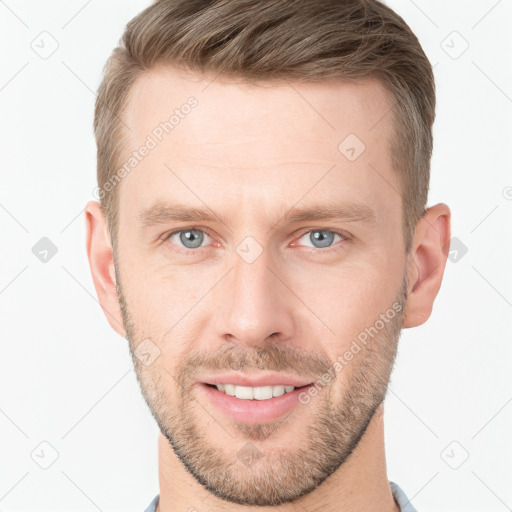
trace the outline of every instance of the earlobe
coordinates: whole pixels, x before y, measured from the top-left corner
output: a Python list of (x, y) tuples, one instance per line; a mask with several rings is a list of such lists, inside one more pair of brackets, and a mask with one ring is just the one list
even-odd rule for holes
[(89, 201), (86, 206), (85, 212), (86, 226), (86, 248), (92, 276), (96, 292), (101, 306), (112, 328), (122, 336), (126, 337), (122, 316), (117, 294), (112, 247), (110, 237), (106, 223), (105, 217), (100, 205), (97, 201)]
[(424, 215), (418, 222), (411, 250), (408, 256), (408, 294), (403, 325), (404, 328), (419, 326), (428, 320), (432, 312), (433, 304), (441, 285), (449, 250), (451, 231), (450, 221), (451, 213), (447, 205), (441, 203), (427, 209)]

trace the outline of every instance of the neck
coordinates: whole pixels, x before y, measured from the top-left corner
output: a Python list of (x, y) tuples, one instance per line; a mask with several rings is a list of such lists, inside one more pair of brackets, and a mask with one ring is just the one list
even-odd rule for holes
[[(383, 404), (381, 404), (371, 421), (363, 437), (347, 461), (315, 490), (292, 503), (285, 504), (278, 506), (279, 512), (301, 512), (305, 511), (340, 512), (344, 511), (359, 512), (370, 510), (378, 510), (382, 512), (399, 512), (399, 508), (394, 501), (387, 477), (384, 444)], [(160, 433), (158, 443), (160, 496), (156, 512), (175, 512), (185, 510), (208, 512), (233, 512), (241, 510), (239, 505), (221, 500), (204, 489), (188, 472), (179, 460), (165, 437)], [(270, 512), (277, 509), (273, 507), (251, 507), (252, 511)]]

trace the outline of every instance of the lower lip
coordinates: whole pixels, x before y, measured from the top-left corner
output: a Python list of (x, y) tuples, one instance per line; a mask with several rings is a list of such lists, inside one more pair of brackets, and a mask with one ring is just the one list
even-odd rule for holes
[(301, 393), (307, 391), (313, 384), (297, 388), (293, 391), (280, 396), (265, 400), (255, 400), (239, 399), (220, 391), (215, 387), (211, 387), (204, 383), (200, 383), (199, 387), (203, 390), (209, 400), (224, 413), (236, 421), (242, 423), (265, 423), (273, 421), (288, 413), (295, 407), (300, 404), (298, 398)]

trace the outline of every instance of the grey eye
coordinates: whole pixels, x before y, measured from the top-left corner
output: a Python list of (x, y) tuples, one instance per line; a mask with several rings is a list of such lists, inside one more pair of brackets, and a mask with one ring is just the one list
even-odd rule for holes
[(205, 238), (205, 233), (199, 230), (192, 229), (190, 230), (184, 230), (175, 232), (170, 235), (169, 240), (172, 241), (172, 238), (179, 235), (179, 241), (185, 248), (190, 249), (194, 249), (199, 247), (202, 245)]
[(307, 237), (307, 241), (311, 242), (313, 248), (323, 248), (328, 247), (333, 244), (335, 236), (342, 237), (337, 233), (326, 230), (315, 230), (304, 234), (300, 239)]

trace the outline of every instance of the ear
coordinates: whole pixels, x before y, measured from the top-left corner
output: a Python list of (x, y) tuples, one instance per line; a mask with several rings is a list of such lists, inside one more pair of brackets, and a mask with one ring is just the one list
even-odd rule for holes
[(116, 282), (112, 248), (110, 236), (107, 226), (103, 211), (100, 205), (97, 201), (89, 201), (86, 206), (85, 210), (86, 226), (86, 247), (92, 276), (97, 295), (101, 306), (112, 328), (122, 336), (126, 337), (123, 320), (116, 290)]
[(425, 213), (418, 222), (407, 264), (408, 290), (403, 327), (407, 328), (421, 325), (430, 317), (434, 301), (440, 288), (449, 251), (451, 232), (450, 220), (451, 212), (447, 205), (441, 203), (427, 209)]

